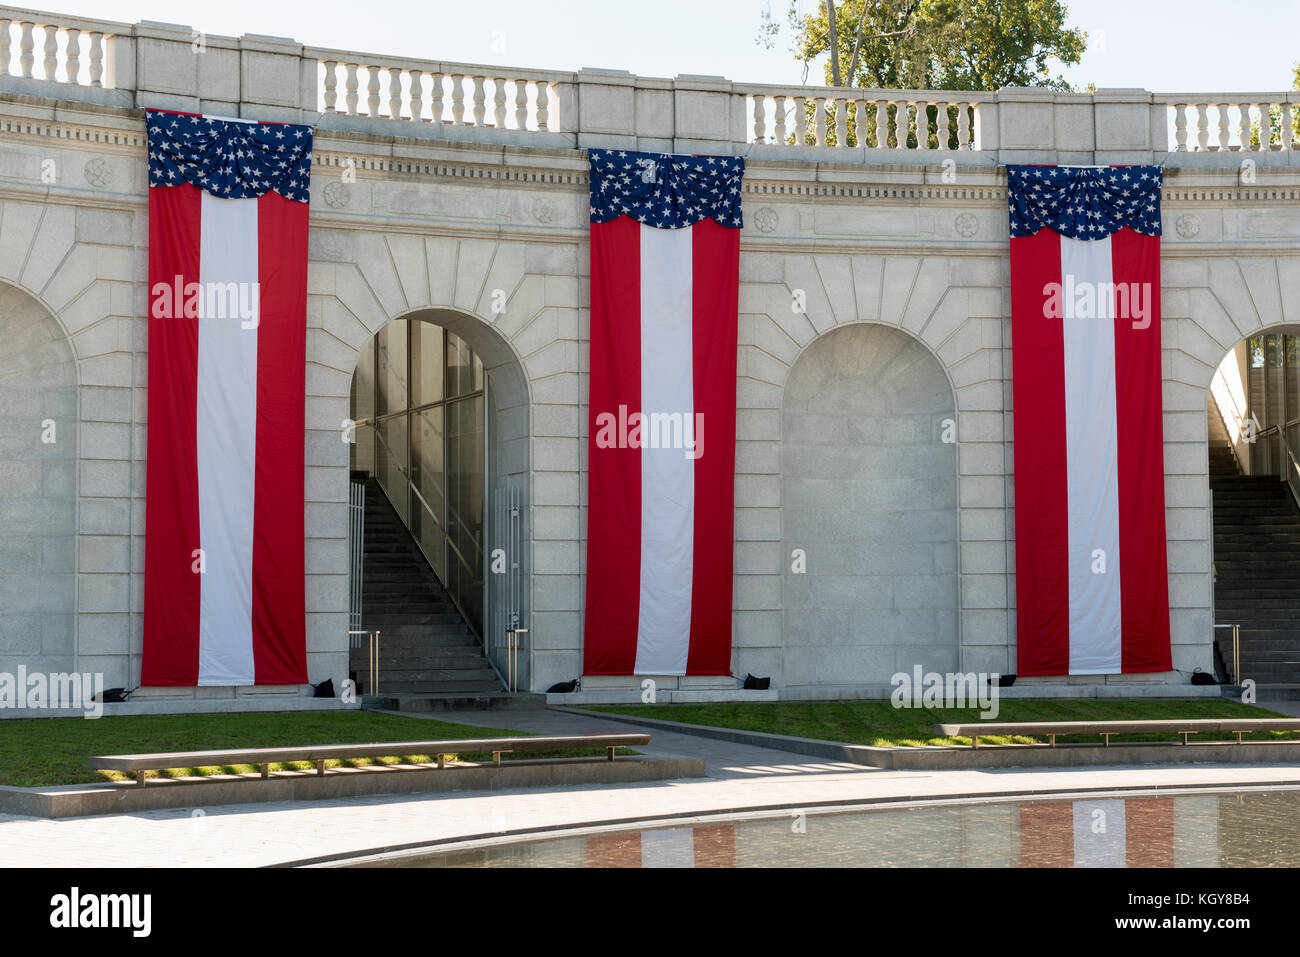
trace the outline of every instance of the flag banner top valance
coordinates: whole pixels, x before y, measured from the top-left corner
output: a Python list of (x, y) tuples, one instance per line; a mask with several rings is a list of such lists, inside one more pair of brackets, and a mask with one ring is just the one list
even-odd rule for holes
[(1007, 168), (1011, 237), (1031, 237), (1045, 227), (1071, 239), (1096, 240), (1109, 237), (1125, 226), (1145, 236), (1161, 236), (1160, 199), (1162, 168), (1158, 166), (1088, 167), (1018, 165)]
[(228, 686), (306, 683), (304, 502), (307, 243), (312, 130), (308, 127), (149, 111), (147, 125), (150, 171), (148, 197), (148, 386), (142, 684), (148, 686)]
[(1023, 675), (1094, 675), (1161, 672), (1172, 670), (1164, 497), (1160, 283), (1160, 168), (1152, 167), (1081, 168), (1022, 166), (1008, 168), (1011, 201), (1010, 278), (1012, 341), (1017, 648), (1018, 672)]
[(258, 198), (271, 190), (304, 205), (308, 201), (314, 130), (310, 126), (242, 121), (148, 109), (146, 113), (149, 149), (149, 186), (171, 186), (189, 183), (222, 199)]
[(592, 149), (590, 153), (590, 211), (592, 223), (605, 223), (625, 215), (641, 223), (663, 229), (684, 228), (709, 217), (724, 227), (739, 229), (742, 225), (741, 204), (741, 185), (744, 169), (743, 157), (703, 156)]
[(584, 673), (588, 675), (725, 675), (731, 673), (739, 252), (743, 159), (591, 150), (591, 273), (590, 395)]

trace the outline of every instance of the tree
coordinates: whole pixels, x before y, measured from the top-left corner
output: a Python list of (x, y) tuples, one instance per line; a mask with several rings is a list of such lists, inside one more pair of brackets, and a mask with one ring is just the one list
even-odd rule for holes
[[(1062, 0), (843, 0), (822, 2), (815, 14), (799, 16), (797, 2), (792, 0), (786, 16), (793, 40), (792, 53), (806, 65), (823, 54), (829, 54), (826, 70), (827, 85), (875, 88), (991, 91), (1006, 86), (1035, 86), (1066, 90), (1071, 87), (1063, 77), (1050, 73), (1049, 60), (1069, 65), (1078, 64), (1086, 46), (1086, 32), (1066, 26), (1067, 10)], [(769, 12), (765, 12), (758, 42), (771, 48), (782, 29)]]

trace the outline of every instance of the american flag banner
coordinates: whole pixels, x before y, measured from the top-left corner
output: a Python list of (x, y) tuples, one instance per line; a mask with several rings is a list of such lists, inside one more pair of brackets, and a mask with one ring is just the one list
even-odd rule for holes
[(1106, 674), (1171, 670), (1164, 495), (1160, 303), (1160, 167), (1109, 167), (1012, 166), (1008, 168), (1014, 417), (1015, 531), (1018, 672), (1023, 675)]
[(584, 673), (594, 675), (721, 675), (730, 673), (739, 244), (743, 158), (594, 150), (590, 153), (591, 241), (590, 415)]
[(313, 135), (310, 127), (147, 110), (149, 161), (149, 297), (147, 482), (142, 685), (221, 686), (306, 683), (304, 518), (305, 364), (308, 192)]

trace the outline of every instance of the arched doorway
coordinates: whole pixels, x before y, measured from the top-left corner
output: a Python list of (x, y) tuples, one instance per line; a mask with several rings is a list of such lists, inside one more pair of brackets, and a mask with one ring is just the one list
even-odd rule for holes
[(1209, 477), (1213, 508), (1213, 553), (1216, 665), (1223, 678), (1237, 682), (1246, 677), (1261, 685), (1294, 685), (1300, 681), (1300, 326), (1275, 326), (1238, 342), (1214, 371), (1207, 402)]
[[(815, 340), (797, 360), (787, 380), (782, 408), (782, 462), (785, 553), (789, 562), (784, 573), (783, 677), (785, 685), (850, 684), (887, 685), (892, 675), (920, 665), (927, 671), (956, 671), (959, 663), (957, 557), (958, 526), (954, 395), (941, 364), (921, 343), (900, 330), (881, 325), (857, 324), (837, 328)], [(800, 572), (795, 549), (804, 550), (806, 569)]]
[[(350, 418), (357, 423), (350, 458), (353, 482), (365, 485), (364, 527), (360, 587), (354, 587), (364, 628), (383, 632), (379, 691), (386, 695), (488, 694), (501, 691), (507, 667), (505, 634), (511, 627), (526, 627), (527, 577), (528, 395), (522, 368), (504, 341), (472, 316), (441, 310), (425, 310), (389, 321), (363, 347), (352, 382)], [(518, 664), (517, 687), (527, 688), (527, 658)], [(367, 658), (354, 648), (353, 670)]]
[(0, 537), (0, 671), (14, 672), (19, 663), (33, 668), (38, 660), (49, 670), (71, 670), (75, 654), (76, 564), (77, 372), (72, 348), (55, 317), (31, 296), (16, 287), (0, 284), (0, 425), (0, 520), (5, 532)]

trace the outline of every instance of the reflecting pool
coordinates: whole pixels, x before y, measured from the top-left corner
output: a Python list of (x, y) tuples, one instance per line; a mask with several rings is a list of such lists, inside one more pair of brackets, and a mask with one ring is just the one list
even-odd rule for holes
[(482, 848), (394, 857), (382, 862), (384, 866), (411, 867), (1036, 867), (1300, 867), (1300, 789), (1290, 790), (1205, 793), (1175, 796), (1104, 797), (1081, 800), (1034, 800), (825, 813), (793, 810), (780, 816), (712, 821), (702, 824), (533, 840)]

